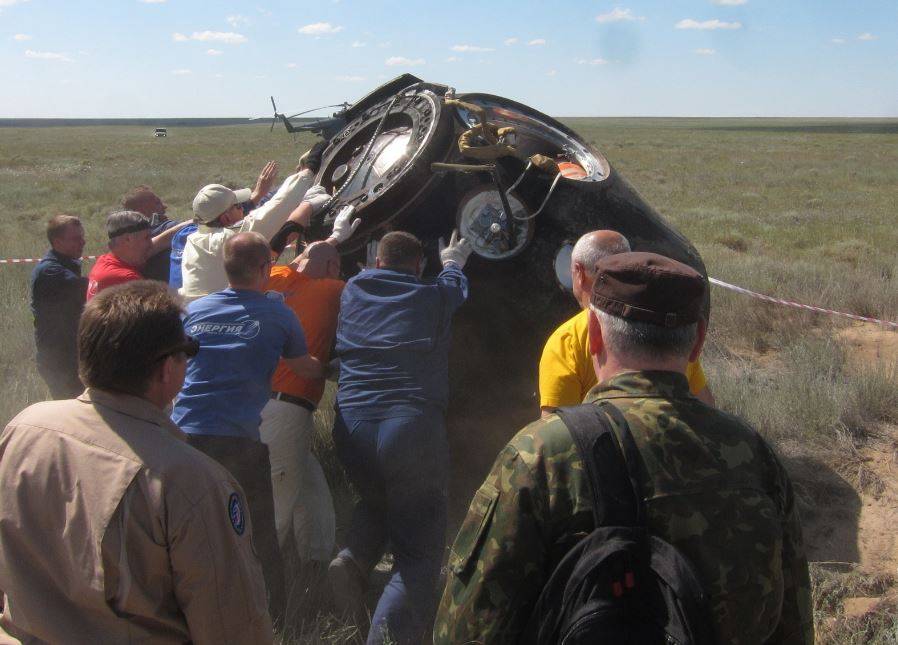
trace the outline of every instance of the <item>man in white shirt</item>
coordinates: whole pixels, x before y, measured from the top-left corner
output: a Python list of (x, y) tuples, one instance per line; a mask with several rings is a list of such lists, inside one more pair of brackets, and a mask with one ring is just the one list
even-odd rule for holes
[(331, 198), (321, 186), (313, 186), (315, 175), (308, 167), (287, 177), (269, 201), (245, 216), (240, 204), (250, 199), (250, 189), (233, 190), (218, 184), (210, 184), (201, 189), (193, 201), (194, 216), (199, 225), (197, 231), (188, 237), (182, 259), (183, 284), (179, 292), (188, 302), (228, 287), (228, 281), (223, 262), (223, 248), (225, 241), (240, 232), (258, 232), (269, 241), (288, 220), (305, 227), (309, 224), (312, 214)]

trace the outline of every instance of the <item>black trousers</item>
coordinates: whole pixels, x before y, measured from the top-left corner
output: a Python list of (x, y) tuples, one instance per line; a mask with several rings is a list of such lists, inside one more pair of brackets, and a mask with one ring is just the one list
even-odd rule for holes
[(236, 437), (188, 434), (187, 438), (190, 445), (214, 459), (228, 470), (243, 489), (251, 519), (253, 545), (260, 559), (269, 597), (269, 608), (272, 619), (276, 624), (283, 624), (286, 604), (284, 568), (276, 533), (269, 450), (263, 442)]

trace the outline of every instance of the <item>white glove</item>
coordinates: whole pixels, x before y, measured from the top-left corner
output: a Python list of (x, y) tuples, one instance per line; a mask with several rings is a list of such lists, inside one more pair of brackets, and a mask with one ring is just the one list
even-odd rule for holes
[(439, 252), (441, 261), (444, 267), (450, 262), (456, 263), (459, 268), (463, 268), (473, 249), (468, 241), (464, 238), (459, 238), (457, 229), (453, 231), (448, 246), (441, 238), (439, 242)]
[(329, 238), (339, 243), (346, 241), (355, 231), (361, 225), (361, 219), (357, 218), (351, 221), (355, 208), (353, 205), (347, 205), (342, 208), (334, 220), (332, 232)]
[(330, 200), (331, 196), (322, 185), (316, 184), (308, 189), (303, 197), (302, 202), (309, 203), (312, 207), (315, 214)]

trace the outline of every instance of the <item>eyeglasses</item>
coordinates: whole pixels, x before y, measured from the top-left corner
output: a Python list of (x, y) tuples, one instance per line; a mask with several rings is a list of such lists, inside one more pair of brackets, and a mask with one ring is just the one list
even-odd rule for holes
[(186, 357), (191, 358), (197, 355), (200, 348), (200, 343), (195, 337), (186, 335), (184, 341), (176, 346), (166, 351), (155, 358), (154, 362), (160, 361), (168, 357), (182, 352)]

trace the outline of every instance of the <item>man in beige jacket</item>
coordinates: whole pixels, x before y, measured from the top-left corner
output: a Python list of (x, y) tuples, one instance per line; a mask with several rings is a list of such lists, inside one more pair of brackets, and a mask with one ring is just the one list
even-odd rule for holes
[(110, 643), (139, 642), (170, 643), (271, 643), (273, 638), (261, 568), (251, 544), (252, 528), (242, 489), (223, 467), (190, 446), (164, 411), (184, 380), (187, 357), (196, 354), (197, 342), (183, 333), (180, 305), (158, 281), (135, 281), (105, 289), (87, 304), (79, 327), (79, 374), (88, 389), (77, 399), (39, 403), (24, 410), (0, 434), (0, 584), (6, 605), (0, 618), (0, 643)]

